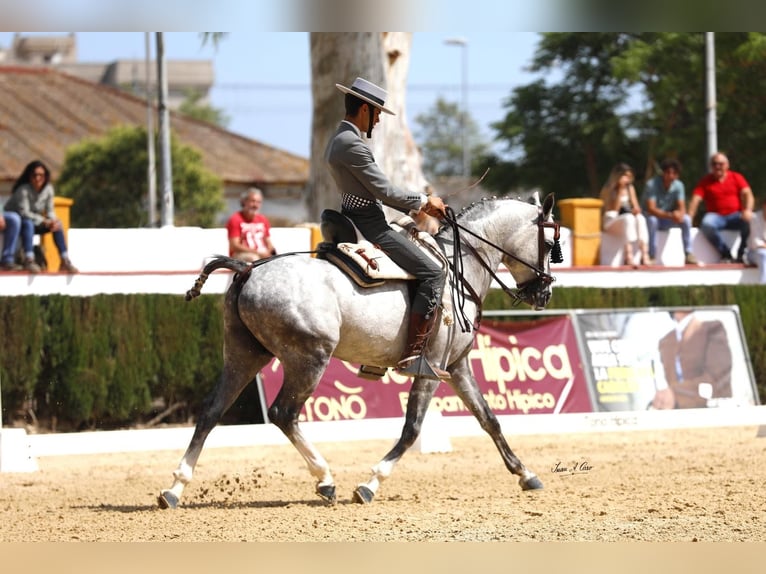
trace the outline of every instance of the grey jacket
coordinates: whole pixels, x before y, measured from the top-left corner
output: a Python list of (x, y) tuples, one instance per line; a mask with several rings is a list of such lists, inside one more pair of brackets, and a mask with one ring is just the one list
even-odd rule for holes
[(16, 212), (23, 218), (32, 220), (36, 226), (41, 224), (45, 218), (51, 219), (55, 218), (54, 204), (54, 188), (49, 182), (39, 193), (35, 191), (31, 184), (26, 183), (21, 185), (14, 191), (4, 207), (5, 211), (12, 211)]
[(370, 148), (363, 140), (359, 129), (348, 121), (344, 120), (326, 147), (325, 158), (341, 194), (348, 194), (379, 202), (402, 211), (419, 210), (427, 198), (426, 194), (406, 192), (392, 185), (376, 163)]

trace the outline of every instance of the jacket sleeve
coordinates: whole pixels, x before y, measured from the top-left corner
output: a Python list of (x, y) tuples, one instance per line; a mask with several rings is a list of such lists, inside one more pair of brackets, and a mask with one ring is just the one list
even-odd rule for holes
[(423, 204), (424, 194), (406, 192), (392, 185), (375, 161), (371, 151), (362, 141), (352, 143), (346, 151), (345, 163), (347, 168), (360, 184), (374, 197), (386, 205), (403, 210), (419, 210)]

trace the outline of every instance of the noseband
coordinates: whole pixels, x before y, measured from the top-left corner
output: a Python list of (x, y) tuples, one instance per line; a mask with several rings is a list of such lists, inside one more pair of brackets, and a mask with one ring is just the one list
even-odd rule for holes
[[(523, 295), (535, 288), (541, 288), (549, 285), (556, 280), (550, 273), (545, 270), (545, 228), (554, 228), (554, 245), (551, 251), (551, 262), (560, 263), (564, 260), (560, 244), (560, 223), (545, 220), (542, 206), (538, 206), (538, 214), (536, 223), (538, 230), (538, 256), (537, 265), (532, 264), (507, 251), (501, 247), (482, 237), (457, 222), (452, 209), (447, 207), (446, 219), (453, 230), (454, 243), (453, 260), (450, 264), (454, 276), (459, 278), (461, 282), (469, 292), (478, 309), (475, 330), (481, 317), (481, 299), (473, 288), (465, 279), (462, 272), (461, 243), (458, 232), (462, 230), (514, 260), (534, 271), (536, 277), (521, 283), (517, 283), (516, 290), (509, 288), (490, 267), (475, 247), (468, 243), (466, 245), (470, 251), (498, 284), (504, 292), (513, 299), (512, 305), (516, 306), (524, 301)], [(463, 316), (462, 326), (464, 332), (470, 331), (467, 318)], [(459, 297), (460, 302), (459, 306), (462, 310), (462, 297)]]

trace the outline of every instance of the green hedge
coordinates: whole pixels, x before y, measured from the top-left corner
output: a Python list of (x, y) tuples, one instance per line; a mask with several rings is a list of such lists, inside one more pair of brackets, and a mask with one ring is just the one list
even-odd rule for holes
[(0, 297), (0, 324), (3, 328), (0, 349), (0, 375), (4, 421), (33, 418), (55, 429), (111, 428), (142, 423), (167, 406), (179, 404), (186, 405), (174, 411), (173, 421), (186, 420), (192, 416), (203, 397), (216, 381), (222, 367), (222, 295), (205, 295), (188, 304), (181, 295), (101, 295), (90, 297), (50, 296)]
[[(184, 422), (190, 420), (219, 376), (222, 366), (222, 295), (204, 295), (188, 303), (179, 295), (135, 295), (100, 295), (91, 297), (43, 296), (0, 297), (0, 386), (2, 390), (2, 414), (5, 425), (22, 420), (57, 430), (115, 428), (143, 424), (169, 406), (178, 406), (164, 422)], [(670, 307), (677, 306), (738, 305), (761, 401), (766, 397), (766, 337), (761, 326), (766, 324), (766, 307), (759, 303), (766, 291), (759, 285), (704, 286), (603, 289), (591, 288), (555, 288), (549, 309)], [(485, 302), (485, 310), (509, 309), (509, 298), (500, 291), (492, 291)], [(235, 404), (226, 420), (232, 422), (252, 409)]]

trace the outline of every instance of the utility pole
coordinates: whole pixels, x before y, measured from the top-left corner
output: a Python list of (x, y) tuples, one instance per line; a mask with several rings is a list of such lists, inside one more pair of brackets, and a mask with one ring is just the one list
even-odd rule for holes
[(716, 91), (715, 57), (714, 36), (714, 32), (706, 32), (705, 37), (706, 59), (706, 114), (707, 136), (707, 156), (704, 163), (707, 166), (710, 157), (718, 151), (717, 134), (717, 121), (716, 114), (717, 108)]
[(165, 59), (163, 33), (158, 31), (156, 35), (157, 47), (157, 59), (159, 98), (158, 106), (159, 110), (160, 162), (161, 200), (161, 227), (174, 226), (174, 202), (172, 184), (172, 169), (170, 147), (170, 137), (169, 114), (167, 103), (167, 96), (168, 92), (166, 63)]
[(461, 140), (463, 156), (462, 159), (462, 175), (466, 178), (470, 177), (470, 169), (471, 162), (467, 130), (468, 116), (468, 59), (467, 55), (468, 47), (468, 39), (460, 37), (449, 38), (444, 41), (447, 45), (459, 46), (461, 49), (461, 104), (462, 112), (460, 117), (461, 123)]
[(150, 33), (145, 31), (145, 91), (147, 102), (147, 178), (148, 200), (148, 227), (154, 227), (157, 221), (156, 212), (157, 195), (156, 190), (156, 180), (154, 119), (153, 100), (151, 85), (151, 62)]

